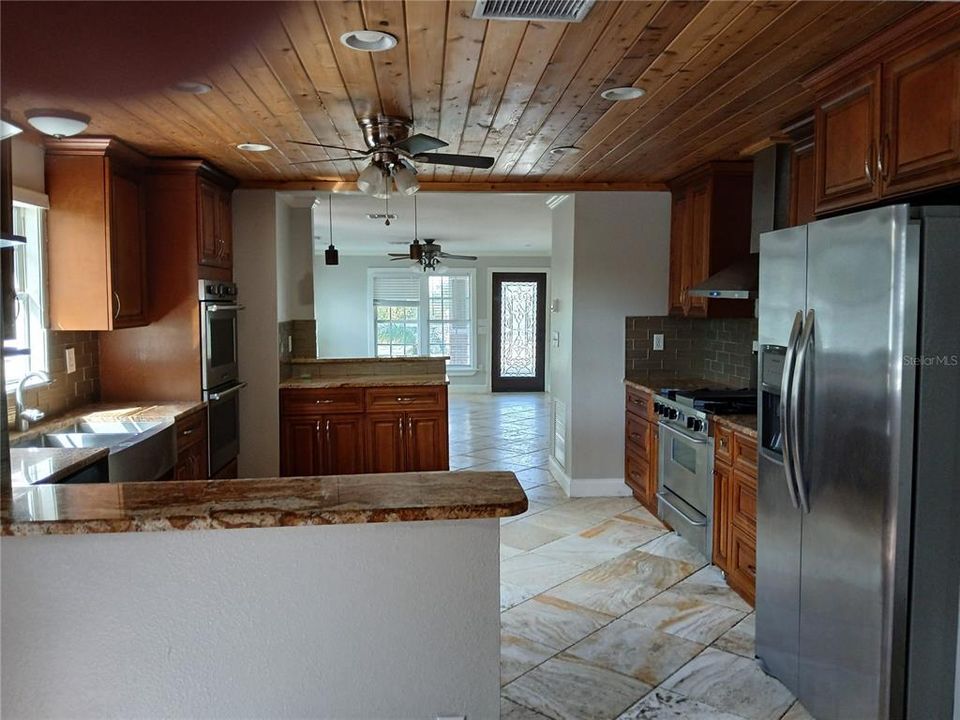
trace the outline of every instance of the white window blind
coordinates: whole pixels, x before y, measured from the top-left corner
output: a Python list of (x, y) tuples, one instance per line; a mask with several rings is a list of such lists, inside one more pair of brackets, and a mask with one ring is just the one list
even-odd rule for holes
[(419, 304), (421, 295), (421, 278), (407, 273), (403, 275), (387, 274), (376, 274), (373, 279), (373, 305), (392, 305)]

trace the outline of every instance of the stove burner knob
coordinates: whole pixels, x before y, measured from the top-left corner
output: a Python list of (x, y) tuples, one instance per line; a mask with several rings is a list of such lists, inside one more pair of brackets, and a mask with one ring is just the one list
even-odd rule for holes
[(679, 414), (677, 410), (674, 408), (669, 408), (668, 411), (668, 417), (673, 420), (677, 419)]
[(696, 431), (701, 433), (704, 429), (704, 423), (701, 419), (696, 419), (692, 427)]
[(694, 429), (697, 422), (699, 422), (696, 418), (690, 417), (688, 417), (686, 421), (686, 425), (688, 429)]

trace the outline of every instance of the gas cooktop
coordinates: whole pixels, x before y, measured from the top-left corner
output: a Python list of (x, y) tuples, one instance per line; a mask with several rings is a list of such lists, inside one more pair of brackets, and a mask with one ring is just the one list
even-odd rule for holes
[(667, 398), (679, 404), (705, 412), (716, 414), (754, 414), (757, 410), (757, 391), (753, 389), (722, 389), (704, 388), (687, 390), (664, 388), (659, 391), (660, 396)]

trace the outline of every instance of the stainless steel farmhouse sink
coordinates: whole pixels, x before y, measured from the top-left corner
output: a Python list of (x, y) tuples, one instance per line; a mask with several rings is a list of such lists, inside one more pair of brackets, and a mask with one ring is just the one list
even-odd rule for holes
[(110, 482), (128, 482), (157, 480), (167, 474), (174, 466), (176, 459), (176, 438), (173, 420), (135, 422), (126, 420), (112, 421), (81, 421), (47, 433), (24, 439), (14, 444), (18, 447), (70, 448), (108, 448), (108, 474)]

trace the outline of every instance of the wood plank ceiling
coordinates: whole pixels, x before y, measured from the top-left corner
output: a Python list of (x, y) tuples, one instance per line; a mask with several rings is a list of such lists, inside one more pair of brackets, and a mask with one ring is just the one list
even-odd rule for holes
[[(364, 148), (356, 118), (380, 113), (412, 118), (417, 131), (435, 135), (451, 144), (447, 151), (494, 156), (490, 171), (420, 165), (421, 181), (490, 183), (555, 182), (635, 183), (667, 180), (707, 160), (735, 158), (744, 147), (773, 133), (812, 107), (812, 97), (798, 82), (803, 76), (919, 6), (909, 2), (686, 2), (598, 1), (581, 24), (473, 20), (473, 0), (352, 0), (274, 4), (255, 39), (226, 61), (192, 78), (214, 86), (210, 93), (194, 96), (163, 88), (131, 97), (96, 100), (24, 91), (4, 98), (4, 109), (22, 123), (24, 111), (34, 107), (66, 107), (92, 116), (89, 134), (117, 136), (150, 155), (203, 156), (247, 183), (354, 179), (362, 163), (328, 160), (343, 154), (291, 144), (294, 139)], [(394, 50), (372, 54), (355, 52), (338, 42), (341, 33), (366, 27), (393, 33), (400, 41)], [(637, 100), (615, 104), (600, 97), (602, 90), (621, 85), (641, 86), (647, 93)], [(246, 141), (269, 143), (276, 149), (261, 154), (240, 152), (234, 145)], [(549, 149), (569, 144), (582, 148), (579, 154), (554, 155)]]

